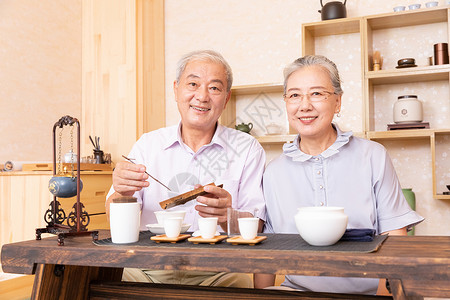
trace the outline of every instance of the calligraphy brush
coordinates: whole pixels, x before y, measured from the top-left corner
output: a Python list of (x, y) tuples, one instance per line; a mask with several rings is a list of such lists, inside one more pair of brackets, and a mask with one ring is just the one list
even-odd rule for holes
[[(154, 180), (163, 186), (168, 190), (171, 191), (171, 189), (158, 180), (147, 172), (145, 171), (146, 174)], [(130, 162), (134, 164), (136, 164), (136, 163), (132, 161), (133, 160), (123, 155), (122, 156), (123, 158)]]
[(91, 136), (89, 134), (89, 138), (94, 147), (95, 149), (96, 147), (96, 146)]

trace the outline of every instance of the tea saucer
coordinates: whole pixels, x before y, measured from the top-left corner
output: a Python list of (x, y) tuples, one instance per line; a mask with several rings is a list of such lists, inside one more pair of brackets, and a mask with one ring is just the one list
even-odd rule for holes
[(398, 68), (406, 68), (413, 67), (417, 67), (417, 65), (413, 64), (402, 64), (404, 65), (399, 65), (395, 67)]
[[(164, 228), (163, 225), (157, 224), (147, 224), (146, 226), (149, 231), (156, 234), (165, 234)], [(190, 228), (191, 224), (183, 224), (181, 228), (181, 232), (179, 233), (183, 233), (185, 232)]]

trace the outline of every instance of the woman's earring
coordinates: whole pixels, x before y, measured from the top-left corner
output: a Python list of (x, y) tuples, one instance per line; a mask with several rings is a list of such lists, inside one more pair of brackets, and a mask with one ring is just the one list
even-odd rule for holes
[(338, 111), (336, 115), (337, 118), (340, 118), (341, 116), (340, 112)]

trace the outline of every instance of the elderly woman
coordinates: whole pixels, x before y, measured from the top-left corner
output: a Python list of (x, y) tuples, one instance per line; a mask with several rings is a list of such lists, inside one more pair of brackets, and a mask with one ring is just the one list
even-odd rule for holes
[[(306, 56), (296, 60), (284, 69), (284, 96), (289, 124), (299, 133), (295, 141), (284, 145), (282, 154), (268, 165), (263, 178), (263, 186), (266, 202), (267, 220), (265, 232), (288, 233), (297, 233), (294, 217), (298, 207), (307, 206), (343, 206), (349, 218), (348, 228), (365, 228), (374, 229), (377, 234), (406, 235), (407, 229), (424, 220), (409, 207), (404, 197), (393, 166), (385, 148), (376, 142), (352, 136), (352, 132), (343, 132), (332, 122), (334, 115), (340, 113), (342, 93), (341, 82), (336, 65), (324, 56)], [(295, 276), (287, 275), (282, 285), (296, 290), (328, 292), (376, 294), (380, 279)], [(274, 275), (255, 274), (255, 287), (262, 288), (273, 285)]]

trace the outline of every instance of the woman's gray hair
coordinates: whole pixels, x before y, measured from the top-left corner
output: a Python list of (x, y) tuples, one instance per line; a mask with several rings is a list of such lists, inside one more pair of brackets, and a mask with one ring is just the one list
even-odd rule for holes
[(341, 87), (341, 81), (338, 70), (336, 64), (324, 56), (318, 55), (308, 55), (297, 59), (286, 67), (284, 70), (284, 93), (286, 93), (287, 86), (287, 82), (292, 73), (304, 67), (313, 66), (320, 66), (324, 68), (328, 73), (334, 89), (335, 94), (342, 95), (343, 91)]
[(232, 71), (230, 66), (221, 54), (215, 51), (211, 50), (200, 50), (194, 51), (189, 53), (185, 55), (178, 61), (176, 71), (176, 81), (179, 85), (180, 78), (186, 67), (189, 62), (194, 61), (210, 61), (215, 63), (219, 63), (223, 65), (225, 69), (227, 78), (227, 93), (231, 90), (233, 79)]

